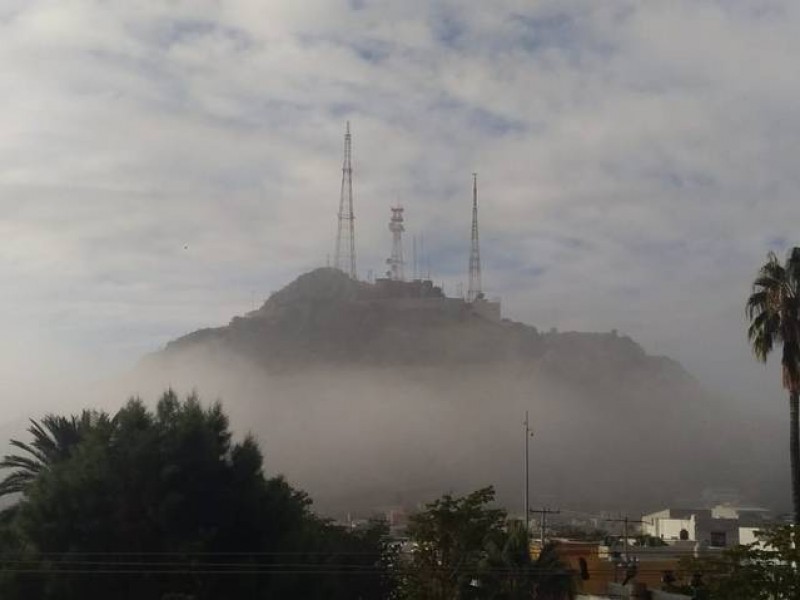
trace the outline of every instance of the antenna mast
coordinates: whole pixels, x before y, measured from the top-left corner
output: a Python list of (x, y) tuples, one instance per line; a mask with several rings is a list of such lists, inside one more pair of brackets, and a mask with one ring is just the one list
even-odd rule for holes
[(344, 143), (344, 157), (342, 171), (342, 178), (340, 202), (338, 216), (338, 227), (335, 252), (334, 267), (348, 274), (353, 279), (357, 279), (356, 264), (353, 200), (351, 152), (351, 141), (350, 124), (348, 120), (346, 127)]
[(413, 275), (412, 279), (416, 281), (417, 280), (422, 278), (418, 276), (417, 244), (417, 236), (413, 234), (412, 239), (412, 257), (413, 271)]
[(391, 280), (400, 281), (405, 281), (402, 239), (402, 234), (405, 229), (403, 223), (404, 222), (403, 213), (404, 209), (400, 206), (391, 208), (392, 216), (389, 225), (389, 229), (393, 235), (393, 244), (391, 257), (386, 261), (389, 266), (388, 276)]
[(477, 174), (473, 172), (473, 201), (472, 220), (471, 245), (469, 263), (469, 285), (467, 298), (468, 302), (474, 302), (483, 297), (481, 278), (481, 269), (479, 243), (478, 224), (477, 189)]

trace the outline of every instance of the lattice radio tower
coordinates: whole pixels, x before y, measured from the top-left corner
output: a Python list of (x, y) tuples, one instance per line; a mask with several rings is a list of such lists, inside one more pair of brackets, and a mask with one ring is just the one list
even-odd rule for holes
[(352, 177), (351, 150), (351, 140), (350, 125), (348, 120), (346, 127), (344, 143), (344, 158), (342, 172), (342, 178), (340, 202), (338, 216), (338, 228), (335, 251), (334, 267), (348, 274), (352, 279), (357, 279), (356, 266), (355, 239), (354, 224)]
[(471, 243), (469, 263), (469, 285), (467, 299), (469, 302), (473, 302), (483, 297), (481, 278), (481, 267), (479, 243), (478, 222), (477, 187), (477, 174), (473, 172), (473, 201), (472, 220)]
[(404, 228), (403, 207), (391, 207), (392, 215), (389, 225), (389, 229), (392, 233), (393, 237), (393, 243), (391, 257), (386, 261), (389, 266), (388, 276), (390, 280), (401, 281), (405, 281), (402, 239), (402, 234), (406, 228)]

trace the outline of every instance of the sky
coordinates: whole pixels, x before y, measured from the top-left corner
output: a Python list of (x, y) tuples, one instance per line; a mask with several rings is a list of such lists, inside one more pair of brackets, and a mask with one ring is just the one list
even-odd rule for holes
[(800, 5), (790, 1), (507, 0), (490, 2), (209, 0), (142, 2), (106, 0), (5, 0), (0, 7), (0, 274), (0, 377), (15, 390), (66, 377), (99, 377), (129, 368), (144, 354), (193, 329), (224, 324), (311, 268), (325, 265), (334, 248), (345, 122), (352, 124), (358, 274), (381, 273), (390, 250), (389, 205), (405, 206), (407, 233), (423, 235), (432, 275), (451, 295), (467, 278), (472, 172), (478, 172), (484, 289), (503, 299), (504, 315), (544, 329), (610, 331), (630, 335), (650, 353), (671, 355), (719, 395), (781, 414), (785, 408), (776, 365), (758, 366), (746, 346), (744, 304), (753, 278), (770, 250), (782, 255), (799, 240), (800, 136)]

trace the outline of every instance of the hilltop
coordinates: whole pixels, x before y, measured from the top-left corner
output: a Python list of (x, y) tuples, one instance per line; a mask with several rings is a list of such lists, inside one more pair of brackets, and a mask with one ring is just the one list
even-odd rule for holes
[(163, 351), (150, 358), (168, 362), (189, 353), (201, 352), (209, 358), (229, 358), (234, 355), (266, 369), (291, 367), (306, 368), (310, 365), (430, 366), (487, 365), (522, 363), (578, 383), (609, 384), (618, 381), (618, 375), (671, 380), (672, 384), (692, 385), (694, 380), (679, 363), (666, 357), (648, 355), (632, 338), (615, 333), (540, 332), (533, 326), (507, 320), (487, 317), (468, 303), (445, 297), (438, 288), (423, 285), (414, 298), (390, 297), (375, 284), (355, 281), (336, 269), (320, 268), (302, 275), (281, 290), (273, 293), (261, 307), (243, 316), (234, 317), (227, 326), (199, 330), (168, 343)]

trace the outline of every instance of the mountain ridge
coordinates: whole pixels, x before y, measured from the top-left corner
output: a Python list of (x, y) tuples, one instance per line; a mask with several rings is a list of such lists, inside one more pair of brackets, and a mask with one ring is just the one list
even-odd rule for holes
[(376, 298), (375, 284), (355, 281), (336, 269), (320, 268), (304, 274), (269, 297), (261, 307), (243, 316), (234, 317), (227, 326), (201, 329), (171, 341), (151, 358), (166, 359), (202, 346), (222, 353), (231, 352), (267, 368), (278, 362), (281, 367), (306, 365), (310, 362), (336, 364), (344, 362), (371, 365), (481, 364), (521, 360), (536, 362), (550, 371), (568, 370), (579, 380), (599, 366), (616, 371), (632, 368), (654, 375), (669, 376), (687, 383), (696, 383), (694, 377), (678, 362), (666, 356), (649, 355), (632, 338), (615, 332), (540, 331), (534, 326), (506, 319), (493, 320), (471, 310), (469, 303), (463, 303), (458, 311), (437, 310), (435, 304), (445, 297), (430, 297), (432, 308), (399, 310), (384, 298)]

